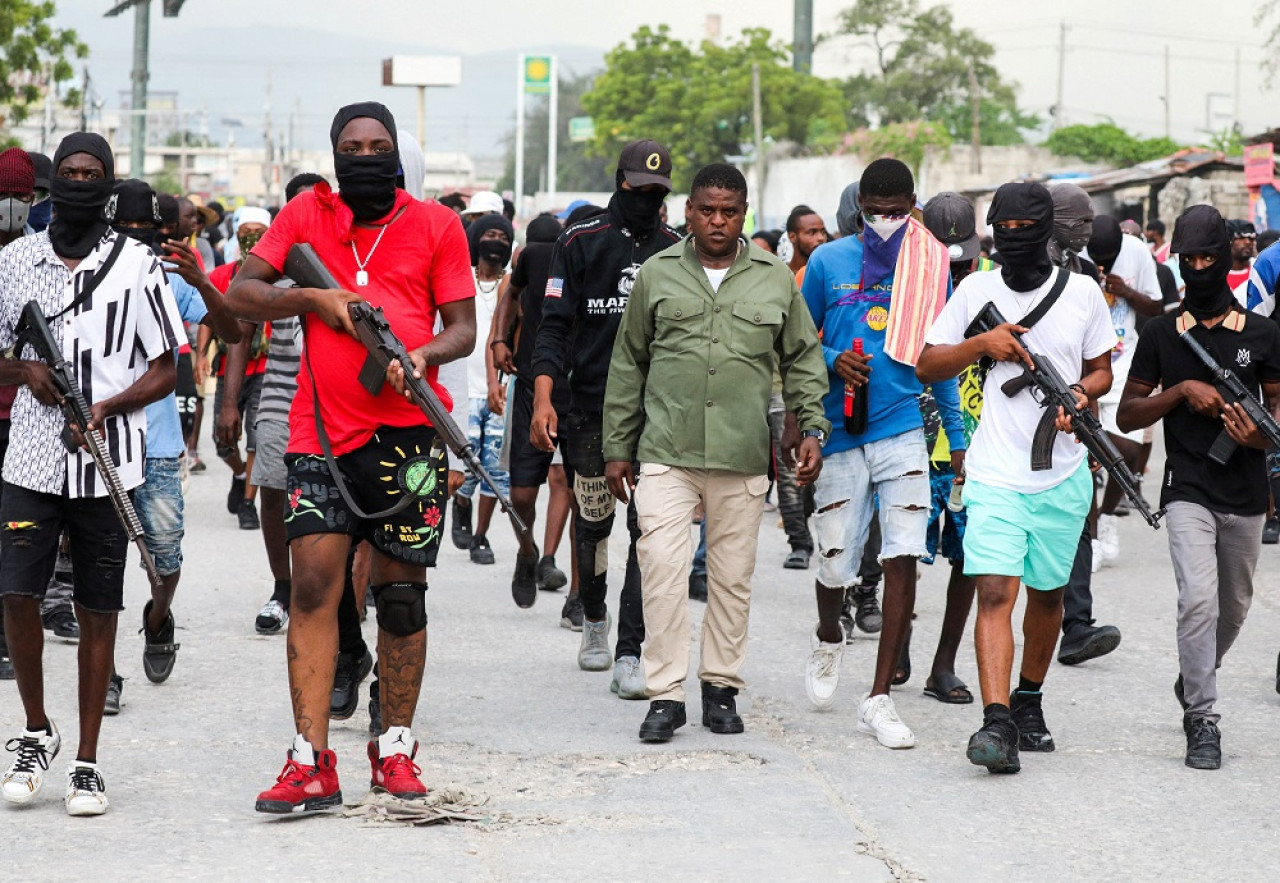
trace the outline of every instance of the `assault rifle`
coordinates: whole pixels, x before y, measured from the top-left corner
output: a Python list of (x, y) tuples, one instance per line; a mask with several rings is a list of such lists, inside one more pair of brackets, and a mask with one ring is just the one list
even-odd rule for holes
[(65, 359), (37, 302), (33, 300), (24, 305), (17, 328), (15, 354), (20, 353), (23, 342), (30, 344), (38, 357), (47, 367), (55, 386), (62, 398), (60, 406), (66, 421), (61, 438), (68, 451), (74, 453), (79, 447), (74, 438), (72, 426), (79, 432), (108, 490), (109, 496), (130, 541), (135, 543), (150, 581), (157, 587), (161, 587), (161, 579), (145, 541), (145, 534), (133, 505), (125, 489), (99, 431), (88, 427), (92, 417), (90, 408), (84, 397), (71, 363)]
[[(1280, 448), (1280, 427), (1271, 415), (1248, 390), (1234, 373), (1223, 368), (1191, 334), (1189, 328), (1179, 334), (1182, 339), (1212, 374), (1214, 384), (1225, 402), (1241, 404), (1250, 418), (1265, 435), (1273, 448)], [(1214, 442), (1208, 454), (1209, 458), (1220, 465), (1225, 465), (1239, 445), (1224, 428)]]
[[(370, 353), (359, 374), (359, 381), (372, 396), (379, 395), (385, 383), (387, 365), (395, 359), (404, 367), (405, 383), (411, 399), (425, 414), (445, 444), (471, 472), (493, 492), (503, 512), (507, 514), (518, 535), (523, 539), (528, 535), (529, 529), (479, 460), (467, 437), (453, 420), (450, 414), (425, 378), (414, 378), (413, 364), (404, 345), (392, 331), (381, 309), (364, 302), (348, 304), (348, 310), (360, 341)], [(309, 244), (302, 243), (292, 246), (286, 260), (284, 273), (302, 287), (337, 290), (340, 286)]]
[[(1040, 406), (1045, 409), (1034, 434), (1031, 455), (1032, 471), (1043, 471), (1052, 468), (1053, 449), (1057, 433), (1056, 422), (1058, 407), (1062, 408), (1071, 421), (1073, 432), (1090, 453), (1121, 487), (1133, 508), (1140, 512), (1149, 525), (1159, 530), (1159, 520), (1166, 512), (1162, 509), (1154, 513), (1138, 492), (1136, 478), (1092, 411), (1088, 407), (1080, 408), (1075, 393), (1056, 371), (1047, 359), (1030, 351), (1020, 334), (1011, 332), (1015, 340), (1028, 354), (1035, 367), (1031, 368), (1020, 362), (1022, 373), (1002, 384), (1001, 391), (1009, 398), (1027, 389)], [(1007, 322), (993, 303), (988, 302), (965, 331), (965, 339), (993, 330)]]

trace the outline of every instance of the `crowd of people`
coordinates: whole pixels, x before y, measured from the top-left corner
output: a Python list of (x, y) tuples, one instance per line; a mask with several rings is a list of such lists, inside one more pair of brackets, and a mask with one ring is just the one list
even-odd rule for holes
[[(1075, 442), (1089, 411), (1134, 476), (1146, 474), (1155, 426), (1163, 426), (1165, 463), (1158, 494), (1178, 591), (1176, 697), (1182, 708), (1188, 767), (1216, 770), (1222, 761), (1215, 672), (1246, 619), (1260, 544), (1280, 539), (1269, 475), (1267, 421), (1218, 383), (1191, 343), (1280, 414), (1280, 330), (1273, 319), (1280, 244), (1260, 251), (1254, 227), (1197, 204), (1167, 226), (1096, 215), (1087, 193), (1071, 183), (1008, 182), (994, 193), (982, 238), (973, 202), (956, 192), (919, 195), (910, 167), (891, 157), (874, 160), (840, 196), (835, 232), (810, 206), (795, 206), (782, 229), (747, 232), (748, 183), (733, 165), (710, 164), (693, 175), (681, 225), (666, 223), (673, 161), (660, 142), (637, 139), (622, 149), (607, 206), (578, 203), (514, 227), (515, 206), (491, 191), (423, 200), (423, 152), (380, 103), (341, 108), (330, 127), (336, 183), (308, 173), (289, 181), (284, 206), (224, 208), (116, 178), (110, 145), (95, 133), (69, 134), (51, 159), (13, 148), (0, 153), (0, 366), (4, 462), (0, 518), (0, 678), (16, 678), (25, 721), (0, 790), (10, 804), (35, 802), (63, 738), (44, 708), (43, 631), (79, 642), (79, 737), (64, 796), (70, 815), (99, 815), (109, 807), (97, 750), (103, 717), (123, 704), (113, 654), (129, 543), (108, 493), (111, 480), (129, 492), (156, 575), (141, 617), (146, 678), (163, 683), (179, 660), (173, 608), (183, 562), (183, 481), (206, 468), (198, 449), (203, 431), (228, 469), (227, 512), (262, 537), (275, 588), (252, 622), (258, 634), (284, 634), (295, 732), (282, 773), (254, 804), (264, 814), (336, 808), (342, 799), (328, 722), (353, 716), (368, 678), (370, 784), (404, 800), (425, 795), (413, 729), (426, 658), (427, 578), (445, 534), (480, 567), (497, 563), (489, 537), (500, 505), (523, 520), (509, 584), (518, 608), (566, 587), (559, 623), (580, 634), (576, 661), (583, 671), (611, 671), (610, 689), (622, 699), (649, 701), (638, 738), (667, 743), (686, 722), (690, 603), (704, 603), (698, 671), (702, 725), (718, 735), (745, 731), (738, 706), (762, 513), (776, 508), (791, 548), (780, 567), (814, 573), (815, 624), (803, 666), (806, 695), (817, 709), (832, 705), (854, 630), (878, 636), (876, 660), (854, 726), (891, 750), (913, 747), (916, 735), (895, 709), (893, 690), (909, 681), (918, 564), (949, 563), (945, 612), (923, 692), (943, 704), (973, 704), (976, 693), (956, 675), (956, 658), (973, 606), (982, 716), (966, 757), (994, 773), (1018, 772), (1021, 752), (1053, 752), (1044, 688), (1053, 659), (1074, 666), (1115, 650), (1121, 632), (1094, 619), (1091, 575), (1120, 554), (1115, 520), (1150, 506)], [(32, 347), (31, 310), (44, 317), (91, 410), (88, 426), (67, 428), (65, 389)], [(351, 305), (378, 306), (409, 355), (370, 380)], [(408, 378), (423, 379), (463, 429), (486, 474), (468, 474), (408, 391)], [(338, 287), (306, 288), (288, 278), (291, 252), (308, 244)], [(624, 575), (610, 607), (608, 549), (621, 504), (630, 541)], [(1056, 375), (1069, 398), (1047, 410), (1033, 378)], [(1014, 606), (1026, 585), (1022, 654), (1014, 682)], [(360, 624), (368, 608), (377, 621), (376, 647), (366, 645)], [(87, 448), (100, 442), (115, 471), (102, 475)], [(204, 425), (203, 390), (213, 384), (212, 431)], [(568, 526), (567, 568), (556, 562)], [(534, 531), (543, 486), (545, 523)]]

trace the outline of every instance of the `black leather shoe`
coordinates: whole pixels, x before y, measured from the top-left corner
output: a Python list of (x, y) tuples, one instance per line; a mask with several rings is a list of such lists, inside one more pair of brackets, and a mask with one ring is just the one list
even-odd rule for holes
[(705, 603), (707, 600), (707, 582), (705, 574), (698, 574), (690, 573), (689, 580), (689, 599)]
[(376, 675), (370, 686), (369, 695), (368, 711), (370, 719), (368, 732), (371, 738), (375, 739), (381, 735), (383, 731), (380, 698), (379, 682)]
[(1187, 749), (1185, 757), (1185, 765), (1193, 769), (1215, 770), (1221, 767), (1221, 737), (1220, 730), (1214, 722), (1203, 716), (1184, 715), (1183, 725), (1187, 740)]
[(742, 718), (736, 712), (736, 696), (739, 691), (735, 688), (725, 687), (703, 682), (701, 686), (702, 692), (702, 724), (715, 734), (735, 734), (744, 732), (744, 724)]
[(658, 700), (651, 702), (649, 711), (640, 728), (639, 737), (642, 742), (657, 743), (664, 743), (671, 740), (675, 730), (687, 723), (685, 703), (672, 700)]
[(1107, 654), (1115, 650), (1121, 640), (1120, 630), (1113, 626), (1083, 626), (1073, 629), (1062, 638), (1057, 658), (1060, 663), (1066, 665), (1076, 665)]
[(356, 658), (354, 654), (339, 653), (331, 696), (330, 718), (336, 720), (346, 720), (353, 715), (358, 705), (360, 685), (370, 672), (373, 665), (373, 657), (367, 649), (361, 658)]

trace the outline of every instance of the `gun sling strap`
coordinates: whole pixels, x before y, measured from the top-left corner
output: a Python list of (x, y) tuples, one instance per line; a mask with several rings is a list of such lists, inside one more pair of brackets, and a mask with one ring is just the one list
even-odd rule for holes
[[(1058, 300), (1064, 291), (1070, 276), (1070, 272), (1064, 268), (1058, 268), (1054, 283), (1044, 298), (1021, 319), (1015, 323), (1029, 330), (1045, 316)], [(995, 361), (988, 356), (982, 356), (978, 363), (981, 381), (985, 384), (986, 375), (996, 365)]]
[(69, 305), (52, 316), (46, 317), (46, 321), (51, 322), (61, 317), (89, 299), (98, 286), (108, 274), (123, 250), (129, 237), (117, 233), (115, 242), (107, 257), (86, 283), (81, 291)]

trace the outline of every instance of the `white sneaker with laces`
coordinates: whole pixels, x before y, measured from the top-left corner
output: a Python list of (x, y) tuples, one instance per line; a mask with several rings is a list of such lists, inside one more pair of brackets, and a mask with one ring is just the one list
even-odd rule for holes
[(826, 643), (818, 639), (816, 627), (811, 639), (811, 654), (806, 664), (805, 679), (806, 692), (812, 703), (819, 709), (826, 709), (831, 706), (839, 681), (841, 663), (845, 646), (845, 642), (842, 628), (842, 639), (837, 643)]
[(610, 689), (622, 699), (647, 699), (646, 688), (646, 680), (640, 659), (632, 656), (625, 656), (616, 660), (614, 667), (614, 674)]
[(61, 743), (60, 736), (52, 720), (47, 720), (47, 732), (24, 730), (20, 736), (6, 742), (5, 749), (17, 755), (13, 763), (0, 781), (0, 793), (7, 802), (22, 805), (33, 803), (43, 785), (44, 775), (51, 761), (56, 757)]
[(105, 793), (105, 784), (97, 764), (77, 760), (68, 769), (68, 785), (64, 800), (67, 813), (72, 816), (92, 816), (104, 814), (109, 809), (109, 802)]
[(260, 634), (267, 635), (280, 633), (288, 623), (289, 615), (280, 602), (273, 599), (267, 602), (260, 611), (255, 620), (255, 629)]
[(1118, 532), (1118, 516), (1102, 514), (1098, 518), (1097, 528), (1099, 541), (1104, 560), (1109, 562), (1118, 558), (1120, 551)]
[(578, 657), (579, 668), (587, 671), (606, 671), (610, 669), (613, 661), (613, 655), (609, 647), (609, 634), (611, 626), (611, 616), (607, 615), (605, 620), (597, 623), (585, 619)]
[(1091, 558), (1091, 573), (1098, 573), (1103, 564), (1104, 555), (1101, 542), (1097, 539), (1092, 539), (1091, 542), (1092, 553)]
[(915, 743), (914, 735), (899, 717), (892, 699), (887, 693), (874, 696), (869, 696), (860, 704), (856, 728), (861, 732), (874, 735), (879, 743), (888, 748), (895, 749), (912, 748)]

